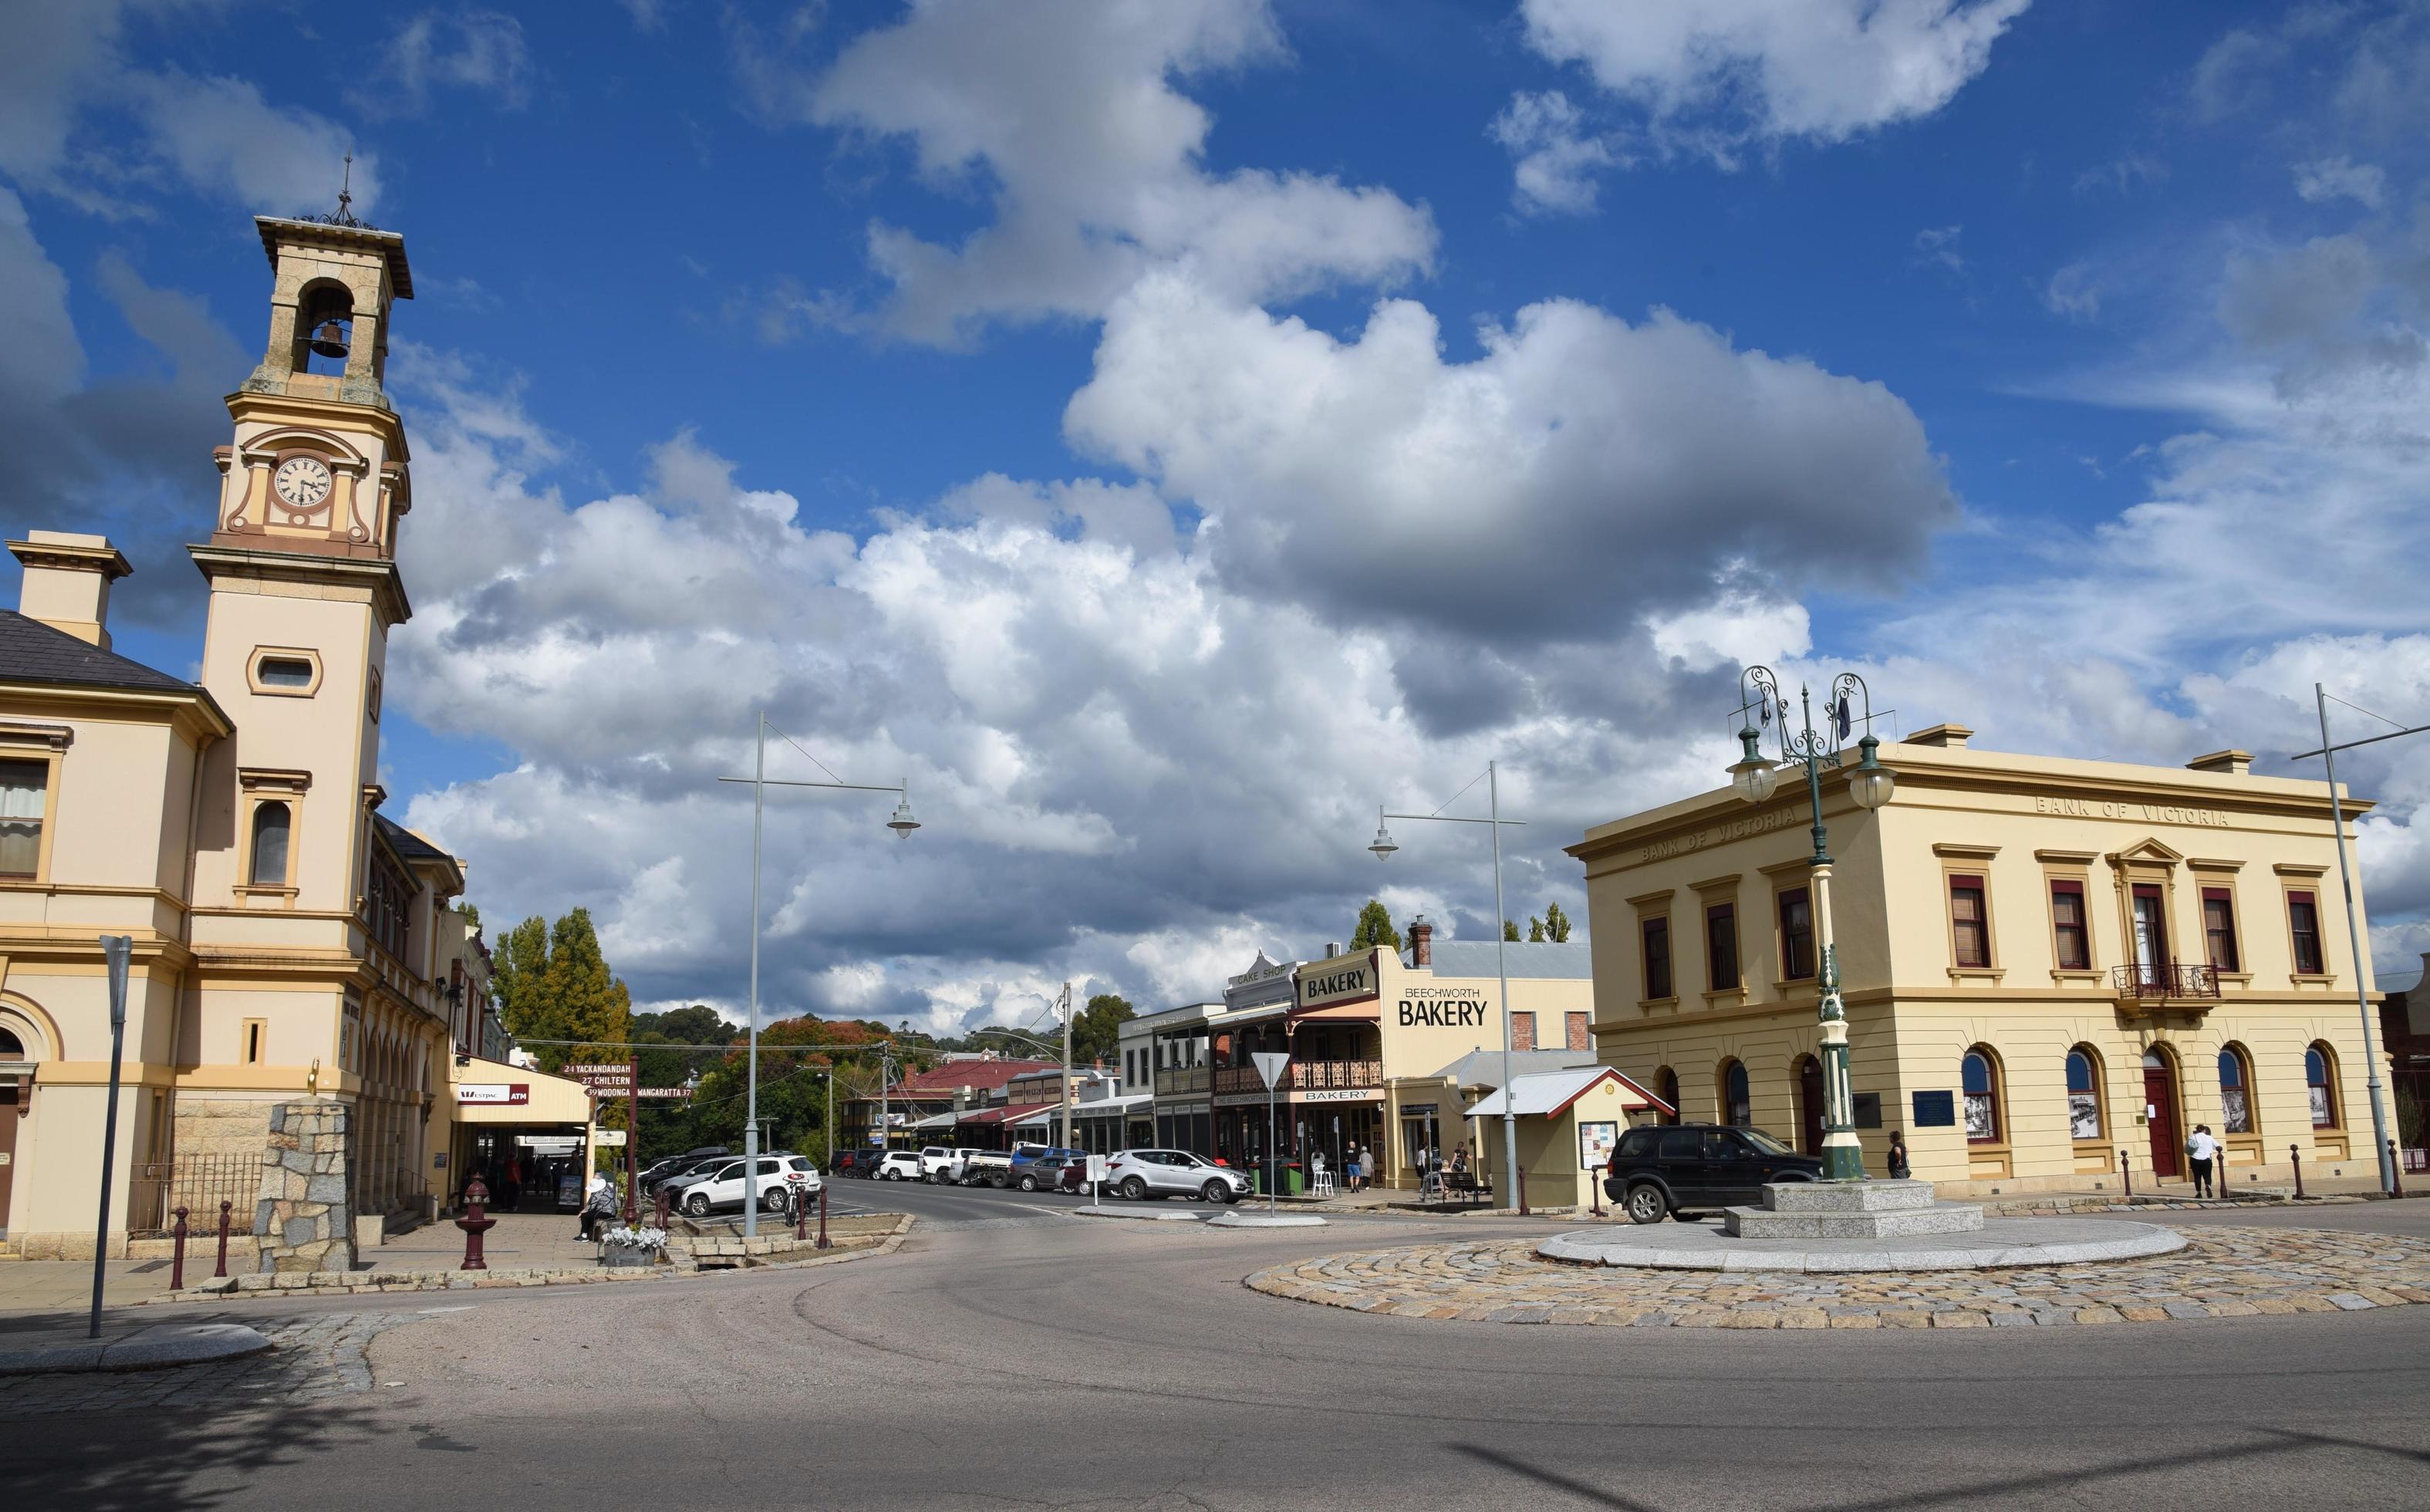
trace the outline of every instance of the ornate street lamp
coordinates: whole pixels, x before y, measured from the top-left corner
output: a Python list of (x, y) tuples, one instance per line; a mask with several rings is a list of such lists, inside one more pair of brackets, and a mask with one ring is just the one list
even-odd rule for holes
[[(1823, 769), (1843, 766), (1846, 739), (1860, 718), (1866, 732), (1857, 742), (1859, 763), (1849, 774), (1850, 796), (1863, 810), (1877, 810), (1890, 799), (1895, 784), (1894, 774), (1878, 761), (1878, 739), (1871, 733), (1870, 691), (1859, 675), (1843, 672), (1833, 680), (1822, 731), (1812, 725), (1809, 691), (1802, 686), (1797, 731), (1790, 731), (1790, 712), (1773, 672), (1757, 665), (1741, 673), (1742, 758), (1727, 769), (1738, 795), (1752, 805), (1761, 805), (1775, 792), (1781, 764), (1804, 767), (1813, 819), (1810, 899), (1818, 954), (1824, 1133), (1822, 1155), (1826, 1181), (1866, 1180), (1855, 1125), (1847, 1030), (1833, 931), (1829, 889), (1832, 869), (1822, 811)], [(1759, 725), (1773, 728), (1779, 759), (1767, 758), (1761, 752)], [(1861, 700), (1861, 716), (1851, 700)]]

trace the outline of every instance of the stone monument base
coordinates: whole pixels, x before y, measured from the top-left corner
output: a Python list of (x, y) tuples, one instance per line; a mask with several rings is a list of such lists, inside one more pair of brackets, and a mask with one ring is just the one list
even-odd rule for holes
[(1728, 1207), (1723, 1217), (1723, 1233), (1729, 1238), (1777, 1239), (1856, 1239), (1972, 1233), (1983, 1230), (1985, 1220), (1981, 1205), (1936, 1201), (1934, 1183), (1921, 1180), (1869, 1180), (1860, 1182), (1776, 1183), (1762, 1188), (1762, 1205)]

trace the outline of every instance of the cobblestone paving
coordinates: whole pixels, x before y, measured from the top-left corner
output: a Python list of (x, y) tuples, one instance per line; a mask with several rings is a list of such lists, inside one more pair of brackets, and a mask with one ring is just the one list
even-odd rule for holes
[(1541, 1262), (1527, 1238), (1408, 1247), (1320, 1258), (1254, 1273), (1245, 1284), (1272, 1295), (1367, 1312), (1464, 1321), (1770, 1329), (2076, 1326), (2366, 1309), (2430, 1303), (2430, 1242), (2394, 1236), (2310, 1230), (2216, 1227), (2187, 1230), (2188, 1249), (2149, 1260), (2037, 1269), (1825, 1274), (1627, 1271)]
[(420, 1321), (411, 1313), (325, 1314), (262, 1328), (274, 1343), (270, 1352), (211, 1364), (136, 1371), (39, 1374), (0, 1379), (0, 1420), (43, 1414), (112, 1411), (146, 1407), (202, 1407), (222, 1411), (250, 1406), (295, 1404), (361, 1391), (373, 1385), (366, 1351), (370, 1339), (391, 1326)]

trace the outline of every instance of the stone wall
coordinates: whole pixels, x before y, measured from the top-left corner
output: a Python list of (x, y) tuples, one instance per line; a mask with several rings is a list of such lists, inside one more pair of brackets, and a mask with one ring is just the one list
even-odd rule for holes
[(174, 1146), (179, 1155), (257, 1154), (261, 1150), (276, 1103), (266, 1101), (206, 1098), (183, 1094), (175, 1099)]
[(356, 1253), (351, 1190), (351, 1106), (341, 1103), (313, 1101), (279, 1104), (272, 1109), (253, 1231), (261, 1243), (256, 1268), (260, 1272), (341, 1272), (353, 1270)]

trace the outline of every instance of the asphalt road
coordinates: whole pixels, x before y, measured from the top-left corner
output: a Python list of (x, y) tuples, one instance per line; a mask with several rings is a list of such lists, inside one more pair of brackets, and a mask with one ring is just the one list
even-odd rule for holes
[[(838, 1183), (836, 1202), (919, 1211), (926, 1221), (896, 1256), (819, 1269), (637, 1287), (493, 1294), (378, 1336), (372, 1392), (286, 1412), (59, 1415), (2, 1425), (11, 1503), (28, 1507), (302, 1505), (325, 1497), (362, 1508), (946, 1507), (1037, 1504), (1120, 1507), (1762, 1507), (2430, 1505), (2430, 1308), (2089, 1329), (1818, 1334), (1529, 1327), (1376, 1318), (1264, 1297), (1239, 1286), (1244, 1273), (1289, 1257), (1491, 1230), (1490, 1223), (1368, 1220), (1268, 1233), (1067, 1218), (1072, 1198)], [(2303, 1217), (2325, 1225), (2422, 1231), (2430, 1203), (2315, 1209)]]

